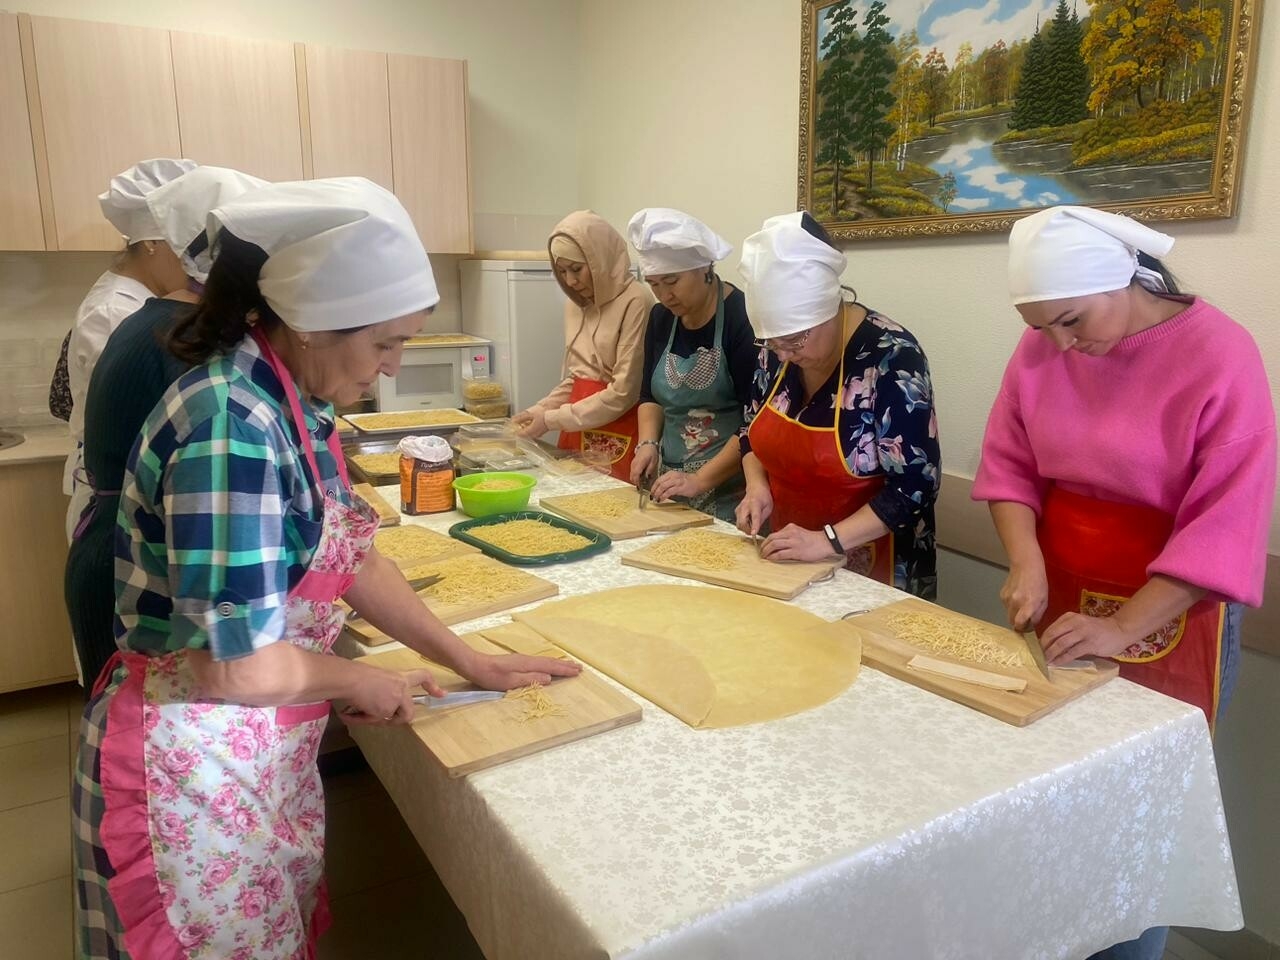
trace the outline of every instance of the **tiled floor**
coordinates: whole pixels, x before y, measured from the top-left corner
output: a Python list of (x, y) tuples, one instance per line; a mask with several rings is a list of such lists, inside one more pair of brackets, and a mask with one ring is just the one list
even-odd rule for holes
[[(379, 782), (352, 751), (324, 758), (325, 785), (328, 813), (328, 874), (334, 924), (320, 944), (320, 960), (437, 958), (479, 960), (483, 957), (456, 908)], [(67, 960), (73, 953), (69, 788), (78, 732), (80, 688), (68, 685), (0, 696), (0, 892), (0, 960)], [(1164, 960), (1218, 960), (1213, 955), (1174, 932)]]

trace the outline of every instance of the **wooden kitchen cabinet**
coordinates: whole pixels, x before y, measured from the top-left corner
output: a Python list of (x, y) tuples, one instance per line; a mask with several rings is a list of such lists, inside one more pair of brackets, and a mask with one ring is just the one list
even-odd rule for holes
[(0, 132), (0, 169), (4, 174), (0, 179), (0, 250), (42, 250), (45, 245), (26, 86), (24, 76), (17, 14), (0, 13)]
[(46, 246), (53, 250), (112, 250), (121, 247), (121, 237), (103, 217), (97, 198), (106, 188), (111, 177), (145, 158), (182, 156), (168, 30), (32, 16), (30, 20), (56, 236)]
[(0, 463), (0, 529), (4, 530), (5, 549), (0, 552), (0, 609), (4, 614), (4, 628), (0, 635), (0, 693), (75, 679), (71, 632), (63, 591), (64, 572), (68, 549), (64, 526), (68, 497), (62, 493), (62, 459), (50, 459), (32, 463)]
[(411, 215), (427, 250), (436, 253), (472, 253), (472, 236), (468, 153), (467, 62), (393, 54), (388, 56), (394, 191)]
[(204, 164), (228, 167), (271, 181), (299, 180), (304, 177), (302, 139), (297, 77), (293, 43), (264, 41), (174, 31), (170, 34), (179, 126), (183, 155)]
[(346, 50), (310, 44), (300, 45), (305, 64), (306, 97), (310, 123), (313, 177), (320, 178), (346, 176), (363, 176), (390, 190), (394, 189), (392, 158), (391, 113), (388, 85), (388, 56), (384, 53)]

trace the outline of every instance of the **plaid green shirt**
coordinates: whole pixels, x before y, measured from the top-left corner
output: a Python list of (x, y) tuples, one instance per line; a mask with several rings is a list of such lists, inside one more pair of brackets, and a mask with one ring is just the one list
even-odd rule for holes
[[(315, 490), (282, 387), (250, 337), (232, 353), (186, 373), (171, 385), (147, 420), (131, 454), (123, 484), (115, 538), (116, 638), (122, 648), (148, 654), (189, 648), (208, 649), (215, 659), (238, 658), (284, 637), (287, 592), (301, 579), (319, 542), (323, 518), (323, 495)], [(324, 440), (334, 428), (332, 406), (315, 409), (303, 399), (302, 406), (324, 486), (349, 502), (338, 478), (337, 465)]]

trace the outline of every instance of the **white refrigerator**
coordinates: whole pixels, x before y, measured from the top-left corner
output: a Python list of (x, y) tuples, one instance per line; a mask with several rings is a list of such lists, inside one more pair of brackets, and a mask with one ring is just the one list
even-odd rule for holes
[(491, 341), (491, 375), (503, 385), (511, 401), (513, 414), (541, 400), (562, 378), (564, 351), (564, 307), (566, 299), (547, 261), (483, 260), (460, 261), (462, 331)]

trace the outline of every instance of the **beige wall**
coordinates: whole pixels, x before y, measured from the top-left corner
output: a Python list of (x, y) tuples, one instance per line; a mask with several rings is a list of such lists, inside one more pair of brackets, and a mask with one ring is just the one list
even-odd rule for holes
[[(676, 206), (704, 219), (736, 246), (768, 215), (795, 209), (800, 18), (795, 0), (590, 0), (583, 5), (583, 201), (620, 228), (637, 208), (652, 205)], [(938, 397), (946, 471), (971, 477), (976, 467), (983, 426), (1004, 365), (1020, 334), (1020, 324), (1005, 298), (1005, 244), (999, 235), (962, 240), (878, 242), (849, 245), (848, 280), (863, 300), (905, 324), (919, 336), (930, 357)], [(1280, 49), (1280, 16), (1262, 19), (1261, 57), (1238, 216), (1234, 219), (1168, 225), (1178, 242), (1169, 262), (1188, 288), (1203, 293), (1250, 329), (1264, 353), (1274, 391), (1280, 387), (1280, 326), (1274, 313), (1280, 290), (1275, 251), (1280, 240), (1280, 183), (1267, 170), (1280, 147), (1280, 65), (1268, 53)], [(1274, 692), (1280, 688), (1280, 660), (1246, 651), (1241, 688), (1218, 737), (1217, 748), (1248, 924), (1259, 934), (1280, 943), (1280, 890), (1274, 883), (1274, 866), (1280, 856), (1280, 832), (1275, 828), (1280, 788), (1275, 772), (1280, 720)], [(995, 596), (1003, 571), (945, 551), (940, 563), (941, 599), (949, 606), (980, 616), (999, 617)], [(1273, 523), (1272, 550), (1280, 549), (1280, 524)], [(736, 276), (737, 252), (723, 273)], [(1134, 384), (1136, 403), (1144, 385)]]

